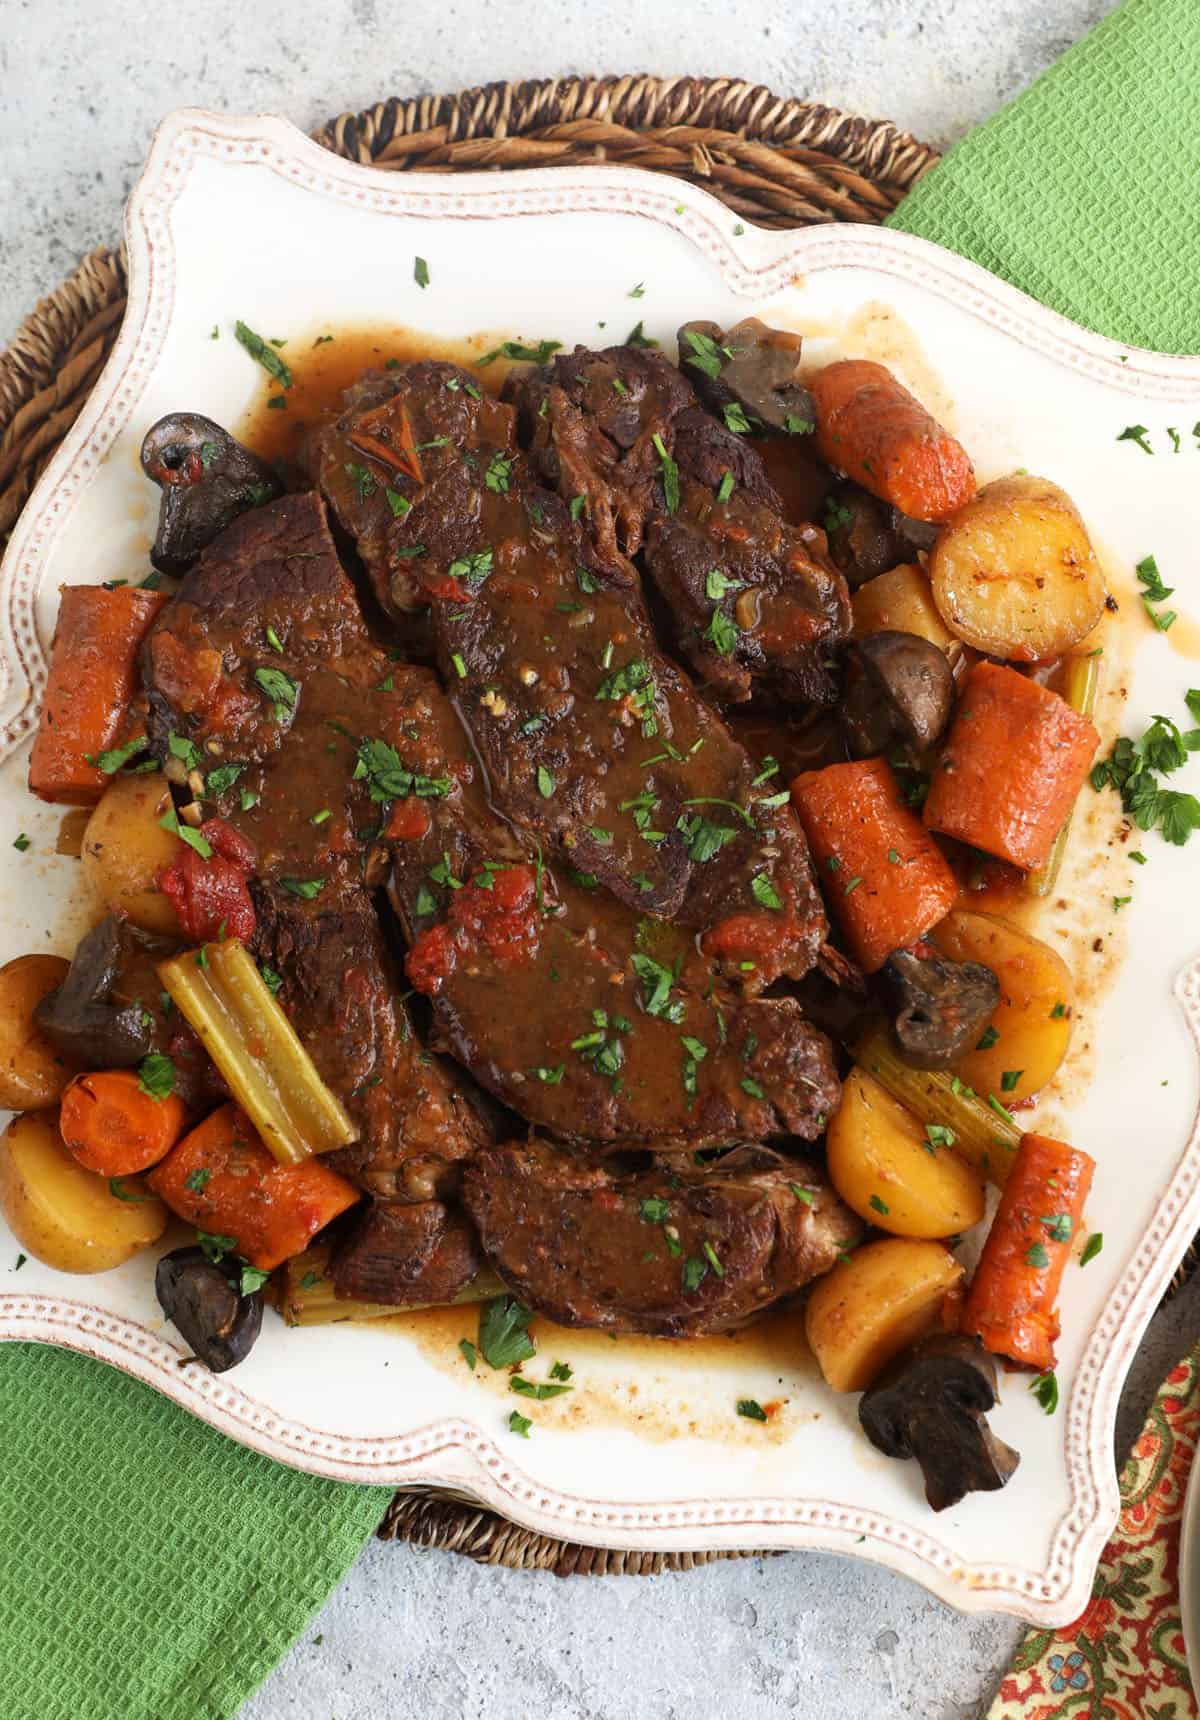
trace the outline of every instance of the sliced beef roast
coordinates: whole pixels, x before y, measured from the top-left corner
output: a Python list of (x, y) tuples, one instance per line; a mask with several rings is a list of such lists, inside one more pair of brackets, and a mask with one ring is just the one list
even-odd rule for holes
[(375, 1203), (361, 1212), (334, 1252), (331, 1274), (337, 1296), (403, 1306), (449, 1304), (479, 1270), (480, 1256), (474, 1232), (462, 1215), (436, 1200), (413, 1203)]
[(526, 1305), (560, 1323), (681, 1338), (735, 1327), (833, 1266), (840, 1251), (862, 1234), (863, 1224), (838, 1200), (816, 1168), (755, 1147), (739, 1148), (708, 1169), (622, 1175), (541, 1142), (512, 1142), (483, 1150), (465, 1172), (464, 1198), (489, 1262)]

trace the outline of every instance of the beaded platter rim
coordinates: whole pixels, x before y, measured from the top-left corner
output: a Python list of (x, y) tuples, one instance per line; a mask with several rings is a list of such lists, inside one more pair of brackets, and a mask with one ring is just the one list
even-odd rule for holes
[[(431, 1422), (400, 1437), (348, 1438), (279, 1414), (227, 1380), (179, 1365), (179, 1352), (153, 1330), (84, 1298), (0, 1292), (0, 1338), (64, 1346), (116, 1366), (154, 1387), (206, 1422), (263, 1455), (316, 1474), (362, 1483), (449, 1488), (535, 1531), (596, 1545), (654, 1551), (808, 1547), (865, 1556), (909, 1576), (961, 1611), (1004, 1611), (1038, 1624), (1058, 1624), (1080, 1612), (1119, 1504), (1111, 1444), (1120, 1389), (1145, 1325), (1200, 1220), (1200, 1127), (1194, 1126), (1173, 1175), (1086, 1343), (1066, 1408), (1065, 1435), (1070, 1501), (1055, 1529), (1044, 1569), (966, 1562), (931, 1531), (878, 1511), (823, 1497), (675, 1498), (655, 1503), (600, 1501), (545, 1487), (474, 1422), (460, 1417)], [(1126, 396), (1184, 403), (1200, 399), (1200, 362), (1120, 346), (1069, 322), (972, 264), (911, 236), (874, 227), (837, 225), (778, 232), (748, 227), (736, 235), (727, 210), (706, 192), (663, 175), (602, 165), (493, 174), (394, 175), (334, 158), (285, 121), (268, 116), (226, 117), (185, 109), (164, 121), (126, 211), (131, 293), (122, 333), (91, 395), (25, 508), (0, 571), (0, 628), (9, 641), (0, 693), (0, 756), (7, 756), (29, 735), (44, 681), (45, 661), (33, 614), (40, 575), (62, 525), (127, 421), (164, 341), (174, 303), (170, 214), (196, 161), (204, 157), (263, 166), (310, 193), (378, 211), (456, 221), (580, 210), (629, 213), (671, 226), (714, 263), (733, 290), (766, 297), (802, 273), (859, 265), (911, 282), (1067, 368)], [(1200, 1051), (1200, 967), (1198, 962), (1180, 975), (1174, 993)]]

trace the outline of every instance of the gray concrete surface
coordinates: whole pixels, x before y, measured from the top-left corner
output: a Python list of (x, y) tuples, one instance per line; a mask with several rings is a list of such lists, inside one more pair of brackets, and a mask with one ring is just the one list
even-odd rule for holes
[[(0, 342), (89, 247), (111, 240), (155, 120), (178, 104), (282, 111), (304, 126), (391, 93), (436, 92), (507, 77), (632, 70), (728, 73), (894, 120), (933, 141), (951, 142), (1009, 98), (1111, 9), (1111, 0), (739, 0), (696, 0), (687, 8), (660, 0), (450, 0), (388, 8), (376, 0), (296, 0), (165, 9), (129, 0), (0, 0)], [(783, 1720), (973, 1720), (983, 1713), (1020, 1631), (1004, 1618), (961, 1618), (904, 1581), (857, 1562), (816, 1555), (738, 1562), (656, 1579), (571, 1580), (484, 1570), (447, 1555), (373, 1545), (237, 1720), (484, 1720), (676, 1720)], [(1127, 1445), (1164, 1370), (1200, 1330), (1200, 1290), (1192, 1290), (1155, 1321), (1124, 1398), (1119, 1446)]]

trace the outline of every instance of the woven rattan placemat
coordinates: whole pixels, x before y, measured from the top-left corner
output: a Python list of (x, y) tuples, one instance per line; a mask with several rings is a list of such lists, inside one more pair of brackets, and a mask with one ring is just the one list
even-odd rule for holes
[[(820, 105), (780, 97), (739, 80), (633, 76), (497, 83), (451, 95), (387, 100), (362, 113), (340, 115), (314, 134), (319, 143), (348, 159), (392, 171), (498, 170), (607, 162), (665, 172), (701, 185), (746, 219), (767, 227), (788, 228), (835, 221), (880, 222), (938, 157), (936, 152), (886, 121), (869, 121)], [(35, 308), (0, 357), (0, 550), (48, 459), (72, 425), (116, 338), (125, 304), (125, 268), (119, 250), (98, 249)], [(397, 1493), (378, 1530), (381, 1537), (454, 1550), (483, 1563), (572, 1574), (649, 1574), (742, 1555), (734, 1553), (630, 1553), (580, 1546), (532, 1533), (461, 1499), (424, 1491)]]

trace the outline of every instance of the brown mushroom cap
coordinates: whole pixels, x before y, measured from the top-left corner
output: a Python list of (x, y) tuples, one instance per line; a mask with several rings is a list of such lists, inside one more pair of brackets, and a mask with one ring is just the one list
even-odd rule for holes
[[(712, 322), (696, 321), (683, 324), (678, 333), (681, 366), (707, 407), (719, 415), (730, 405), (739, 405), (757, 432), (808, 434), (815, 426), (815, 406), (812, 395), (796, 378), (802, 343), (799, 334), (770, 328), (755, 318), (747, 318), (725, 332)], [(707, 344), (699, 351), (690, 335)]]
[(241, 1296), (235, 1275), (241, 1266), (212, 1263), (197, 1246), (173, 1251), (159, 1259), (155, 1276), (156, 1298), (195, 1354), (214, 1373), (226, 1372), (245, 1359), (257, 1339), (261, 1326), (263, 1303), (261, 1290)]
[(893, 1032), (906, 1062), (919, 1069), (949, 1068), (974, 1047), (1000, 1001), (1000, 987), (996, 974), (983, 964), (974, 962), (957, 963), (935, 953), (919, 955), (912, 949), (894, 951), (882, 971), (882, 977), (897, 1006)]
[(185, 573), (206, 546), (240, 514), (277, 497), (283, 488), (273, 470), (214, 421), (196, 413), (172, 413), (158, 420), (145, 435), (141, 450), (142, 471), (162, 490), (158, 531), (150, 556), (155, 568), (170, 574)]
[(928, 1504), (935, 1511), (945, 1510), (972, 1492), (1002, 1489), (1019, 1465), (1019, 1454), (993, 1434), (985, 1417), (997, 1402), (995, 1361), (976, 1340), (952, 1333), (938, 1333), (925, 1338), (890, 1362), (859, 1401), (860, 1422), (871, 1443), (887, 1456), (916, 1459), (921, 1466)]
[(954, 687), (953, 674), (945, 654), (928, 640), (916, 634), (885, 629), (852, 641), (845, 652), (845, 685), (840, 714), (852, 756), (864, 759), (887, 751), (897, 739), (919, 753), (934, 745), (947, 728), (953, 707)]
[(125, 922), (110, 914), (80, 940), (63, 983), (45, 996), (34, 1009), (35, 1025), (65, 1058), (83, 1068), (129, 1068), (139, 1063), (153, 1048), (152, 1026), (140, 1004), (119, 1005), (110, 998), (132, 934)]

